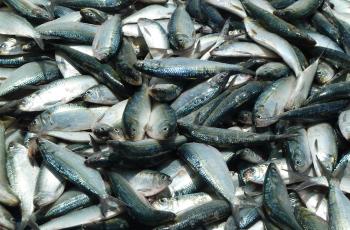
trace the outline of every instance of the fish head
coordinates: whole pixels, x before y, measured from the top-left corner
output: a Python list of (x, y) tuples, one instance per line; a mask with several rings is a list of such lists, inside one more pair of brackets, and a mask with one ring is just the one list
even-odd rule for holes
[(32, 14), (34, 15), (38, 15), (37, 16), (46, 20), (49, 21), (54, 19), (52, 15), (46, 10), (40, 7), (36, 7), (36, 8), (32, 10)]
[(135, 141), (136, 140), (142, 140), (144, 136), (144, 128), (140, 125), (139, 121), (138, 121), (134, 119), (130, 119), (128, 122), (128, 126), (126, 129), (124, 126), (124, 132), (128, 139), (131, 140)]
[(10, 54), (10, 51), (16, 49), (17, 45), (18, 47), (17, 40), (14, 38), (9, 38), (9, 39), (5, 41), (0, 44), (0, 53), (1, 55), (5, 55)]
[(152, 127), (148, 126), (147, 129), (147, 133), (150, 134), (151, 137), (161, 140), (170, 138), (174, 133), (174, 129), (172, 123), (169, 121), (166, 120), (162, 122), (158, 122), (155, 126)]
[(179, 50), (185, 50), (190, 48), (194, 45), (195, 41), (192, 37), (184, 34), (176, 34), (175, 37), (176, 44), (174, 44), (175, 48)]

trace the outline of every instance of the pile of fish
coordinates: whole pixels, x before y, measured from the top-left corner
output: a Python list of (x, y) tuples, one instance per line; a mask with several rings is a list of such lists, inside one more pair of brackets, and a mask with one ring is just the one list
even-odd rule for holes
[(218, 230), (249, 229), (253, 230), (272, 229), (314, 230), (333, 229), (342, 230), (350, 228), (350, 78), (350, 0), (67, 0), (1, 0), (0, 8), (0, 229), (147, 229), (168, 230), (193, 229)]

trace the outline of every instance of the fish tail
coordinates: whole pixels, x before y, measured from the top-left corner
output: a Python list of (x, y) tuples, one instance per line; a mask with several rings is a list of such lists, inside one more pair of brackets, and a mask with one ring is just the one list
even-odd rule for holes
[(40, 48), (40, 49), (44, 50), (44, 46), (45, 48), (44, 43), (41, 37), (42, 36), (37, 36), (39, 37), (33, 37), (33, 38)]

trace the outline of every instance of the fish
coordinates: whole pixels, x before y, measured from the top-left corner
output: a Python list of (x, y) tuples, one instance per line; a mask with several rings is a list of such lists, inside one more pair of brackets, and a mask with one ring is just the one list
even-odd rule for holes
[(42, 207), (54, 202), (60, 197), (63, 192), (65, 188), (65, 183), (64, 179), (51, 172), (45, 164), (42, 164), (40, 168), (40, 172), (39, 172), (37, 181), (35, 189), (34, 202), (35, 206)]
[(253, 73), (252, 71), (248, 70), (241, 66), (236, 64), (230, 64), (213, 61), (208, 61), (189, 58), (179, 57), (174, 57), (172, 58), (163, 59), (153, 60), (155, 59), (149, 60), (139, 61), (134, 64), (135, 68), (140, 71), (147, 74), (151, 75), (155, 77), (170, 79), (200, 79), (208, 76), (212, 76), (218, 73), (223, 72), (228, 72), (232, 73), (234, 72)]
[(23, 89), (32, 85), (44, 84), (56, 80), (60, 78), (60, 73), (58, 68), (55, 62), (49, 61), (44, 61), (40, 62), (30, 62), (21, 66), (13, 72), (11, 77), (7, 79), (1, 84), (0, 89), (0, 96), (4, 96), (8, 94), (17, 92), (22, 89)]
[(99, 27), (98, 31), (97, 31), (92, 44), (93, 48), (93, 53), (95, 57), (99, 60), (105, 60), (116, 54), (121, 45), (122, 39), (121, 19), (119, 15), (114, 15), (114, 16), (107, 20)]
[(168, 28), (169, 34), (168, 33), (169, 41), (170, 45), (176, 50), (186, 50), (190, 48), (194, 45), (195, 41), (194, 34), (195, 36), (195, 30), (194, 25), (190, 16), (186, 10), (186, 5), (182, 1), (178, 1), (177, 6), (175, 10), (172, 14), (168, 24)]
[[(43, 139), (38, 139), (38, 148), (48, 166), (50, 170), (52, 170), (56, 173), (61, 175), (67, 180), (77, 185), (85, 191), (90, 194), (100, 199), (102, 215), (107, 215), (109, 210), (121, 210), (120, 206), (117, 200), (108, 194), (105, 185), (101, 176), (99, 172), (94, 169), (87, 167), (84, 163), (85, 159), (73, 152), (63, 147), (61, 147), (47, 140)], [(93, 178), (92, 180), (89, 178)]]
[(267, 213), (270, 219), (278, 226), (282, 227), (286, 226), (292, 229), (303, 229), (296, 220), (294, 216), (293, 209), (288, 198), (288, 194), (287, 189), (285, 185), (275, 164), (274, 163), (270, 163), (267, 170), (264, 181), (263, 192), (263, 203), (264, 209)]
[[(41, 111), (55, 106), (62, 105), (71, 101), (85, 93), (86, 91), (94, 86), (98, 85), (98, 83), (93, 77), (89, 76), (84, 76), (79, 76), (63, 79), (55, 81), (43, 88), (23, 98), (23, 99), (19, 106), (18, 106), (20, 110), (25, 111)], [(61, 94), (63, 89), (67, 94)]]
[(268, 31), (255, 21), (248, 17), (244, 19), (244, 23), (249, 36), (256, 42), (269, 49), (277, 53), (294, 72), (297, 77), (299, 77), (302, 71), (301, 64), (298, 59), (297, 55), (292, 47), (286, 40), (275, 34)]
[(8, 152), (6, 165), (8, 178), (12, 189), (18, 198), (20, 202), (21, 217), (20, 228), (23, 229), (26, 227), (34, 210), (34, 203), (33, 203), (35, 191), (35, 187), (39, 171), (39, 168), (37, 164), (34, 159), (30, 159), (28, 153), (28, 149), (24, 146), (18, 143), (11, 143), (8, 148)]
[(149, 96), (147, 91), (147, 87), (144, 83), (138, 91), (138, 93), (133, 95), (133, 97), (129, 99), (127, 103), (122, 117), (123, 129), (127, 138), (133, 141), (142, 140), (145, 134), (147, 124), (149, 120), (151, 113), (151, 104)]
[(213, 147), (200, 143), (187, 143), (181, 146), (178, 151), (179, 156), (189, 164), (200, 176), (205, 183), (214, 189), (216, 193), (223, 197), (225, 200), (231, 204), (232, 210), (236, 206), (235, 195), (235, 186), (230, 176), (229, 171), (226, 164), (219, 151)]
[(155, 224), (162, 223), (173, 220), (175, 218), (175, 214), (171, 212), (157, 210), (152, 207), (145, 198), (139, 195), (121, 175), (115, 172), (110, 172), (108, 175), (111, 181), (111, 187), (114, 194), (120, 199), (124, 202), (127, 203), (131, 213), (134, 216), (142, 223), (149, 226), (154, 226)]
[(163, 140), (168, 139), (174, 136), (176, 132), (176, 120), (177, 122), (176, 112), (169, 106), (165, 104), (158, 104), (154, 106), (153, 106), (148, 123), (147, 124), (146, 131), (147, 135), (157, 140)]

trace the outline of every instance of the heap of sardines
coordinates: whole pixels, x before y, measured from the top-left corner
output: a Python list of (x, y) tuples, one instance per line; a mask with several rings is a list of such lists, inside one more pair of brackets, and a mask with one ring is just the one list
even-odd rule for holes
[(344, 230), (350, 227), (350, 0), (56, 0), (0, 0), (0, 229), (38, 230), (80, 229), (99, 230), (137, 229), (172, 230), (188, 229), (203, 230), (232, 230), (237, 229), (266, 230)]

